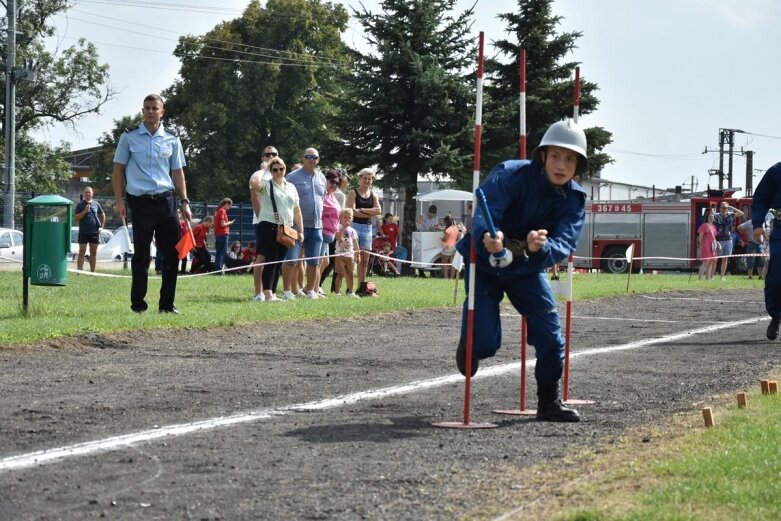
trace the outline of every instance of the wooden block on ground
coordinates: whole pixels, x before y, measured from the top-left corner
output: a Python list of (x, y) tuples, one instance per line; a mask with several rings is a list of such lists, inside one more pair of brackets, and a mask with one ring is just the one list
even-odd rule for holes
[(771, 381), (773, 380), (769, 381), (769, 394), (778, 394), (778, 381)]
[(746, 394), (745, 392), (741, 392), (737, 393), (737, 403), (739, 408), (746, 408), (747, 405)]
[(714, 420), (712, 410), (710, 407), (703, 407), (702, 411), (705, 427), (713, 427), (714, 425)]
[(765, 379), (761, 379), (763, 380), (760, 380), (762, 394), (769, 394), (769, 380)]

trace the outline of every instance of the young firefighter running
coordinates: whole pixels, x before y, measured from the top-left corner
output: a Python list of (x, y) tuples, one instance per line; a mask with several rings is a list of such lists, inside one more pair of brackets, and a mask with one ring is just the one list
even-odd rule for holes
[[(471, 233), (476, 239), (477, 256), (474, 295), (474, 331), (471, 367), (472, 375), (477, 371), (479, 360), (494, 356), (502, 344), (499, 304), (505, 293), (516, 310), (527, 318), (529, 343), (535, 347), (536, 357), (535, 375), (538, 387), (537, 419), (544, 421), (578, 422), (580, 418), (576, 410), (564, 407), (559, 399), (559, 382), (562, 376), (564, 359), (564, 343), (554, 296), (546, 280), (545, 270), (566, 258), (576, 247), (584, 223), (586, 192), (572, 179), (576, 174), (581, 175), (588, 171), (586, 134), (572, 120), (564, 120), (550, 126), (532, 155), (532, 161), (508, 160), (494, 167), (481, 186), (498, 233), (493, 238), (480, 211), (474, 214)], [(464, 302), (461, 335), (456, 356), (459, 371), (466, 375), (467, 302)], [(469, 233), (457, 244), (458, 251), (468, 260), (472, 239)], [(508, 251), (500, 268), (495, 254), (501, 254), (506, 247)]]

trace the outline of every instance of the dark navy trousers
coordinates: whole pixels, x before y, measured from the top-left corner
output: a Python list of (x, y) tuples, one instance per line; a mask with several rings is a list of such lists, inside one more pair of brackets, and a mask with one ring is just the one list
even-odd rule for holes
[[(540, 384), (548, 384), (558, 382), (562, 376), (565, 350), (565, 342), (562, 333), (554, 296), (547, 282), (544, 272), (534, 273), (524, 276), (507, 276), (500, 268), (491, 273), (476, 269), (475, 285), (473, 355), (480, 359), (488, 358), (494, 356), (501, 346), (502, 337), (499, 305), (505, 294), (515, 309), (527, 318), (527, 342), (534, 347), (536, 355), (535, 377)], [(467, 329), (468, 298), (463, 305), (461, 340), (466, 341)], [(466, 274), (464, 278), (467, 293), (471, 266), (467, 265)]]
[(148, 273), (150, 262), (150, 246), (154, 236), (158, 251), (162, 251), (164, 259), (161, 267), (162, 280), (159, 299), (159, 310), (173, 310), (178, 270), (178, 253), (175, 247), (179, 239), (180, 229), (174, 196), (170, 196), (152, 199), (128, 196), (128, 204), (132, 216), (134, 253), (131, 265), (132, 274), (131, 293), (131, 308), (135, 311), (143, 311), (148, 307), (145, 301), (148, 285)]

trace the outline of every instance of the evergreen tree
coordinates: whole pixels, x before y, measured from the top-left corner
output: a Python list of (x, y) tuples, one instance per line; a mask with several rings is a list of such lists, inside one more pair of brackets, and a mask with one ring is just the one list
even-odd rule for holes
[(333, 95), (348, 70), (347, 49), (340, 36), (347, 26), (348, 16), (343, 7), (318, 0), (268, 0), (264, 9), (257, 0), (252, 0), (240, 18), (220, 24), (202, 37), (182, 37), (175, 52), (182, 60), (181, 79), (164, 93), (166, 114), (165, 124), (180, 136), (186, 149), (188, 186), (191, 198), (219, 199), (226, 196), (241, 200), (248, 200), (247, 180), (260, 164), (263, 147), (275, 145), (288, 165), (299, 162), (304, 149), (311, 146), (319, 147), (333, 138), (326, 122), (334, 116)]
[(340, 119), (341, 139), (339, 156), (345, 163), (359, 167), (376, 165), (382, 175), (379, 186), (401, 189), (404, 195), (402, 242), (409, 250), (415, 221), (418, 175), (455, 178), (471, 174), (471, 143), (473, 118), (474, 44), (469, 34), (472, 9), (455, 16), (450, 15), (457, 0), (384, 0), (380, 6), (380, 14), (374, 14), (364, 9), (352, 12), (364, 31), (370, 49), (367, 53), (355, 52), (353, 73), (342, 99)]
[[(490, 166), (507, 159), (519, 157), (519, 59), (521, 48), (526, 50), (526, 70), (527, 90), (526, 103), (527, 135), (527, 157), (529, 157), (549, 125), (563, 118), (573, 116), (574, 72), (578, 62), (564, 60), (576, 47), (576, 42), (583, 32), (556, 33), (562, 17), (553, 15), (551, 7), (552, 0), (518, 0), (518, 12), (500, 14), (498, 18), (507, 23), (507, 32), (515, 36), (516, 41), (502, 40), (493, 43), (500, 57), (486, 61), (486, 101), (483, 156)], [(585, 129), (588, 140), (591, 175), (600, 171), (604, 165), (613, 161), (608, 155), (598, 151), (612, 141), (611, 133), (600, 127)], [(584, 115), (595, 110), (599, 102), (595, 95), (598, 86), (581, 78), (579, 114)]]

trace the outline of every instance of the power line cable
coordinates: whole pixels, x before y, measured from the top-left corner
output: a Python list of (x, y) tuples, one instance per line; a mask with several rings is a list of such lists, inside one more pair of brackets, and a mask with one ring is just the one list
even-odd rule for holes
[[(297, 60), (304, 60), (308, 62), (315, 61), (320, 62), (326, 65), (350, 65), (347, 61), (334, 58), (330, 58), (306, 53), (299, 53), (291, 51), (286, 51), (257, 46), (207, 37), (197, 36), (201, 41), (210, 41), (262, 51), (256, 53), (204, 44), (204, 47), (219, 50), (244, 54), (266, 58), (275, 58), (294, 61)], [(145, 33), (133, 30), (86, 20), (70, 16), (65, 17), (69, 19), (131, 33), (169, 41), (178, 41), (178, 40)], [(131, 22), (123, 20), (74, 9), (72, 11), (97, 17), (128, 24), (135, 25)], [(171, 33), (170, 29), (165, 29), (147, 25), (146, 27)], [(181, 33), (174, 33), (183, 36), (189, 36)]]
[(605, 151), (607, 151), (611, 153), (616, 152), (624, 154), (642, 156), (651, 158), (671, 160), (694, 161), (699, 161), (703, 159), (699, 156), (702, 154), (683, 154), (679, 155), (667, 154), (653, 154), (631, 151), (613, 147), (611, 147)]

